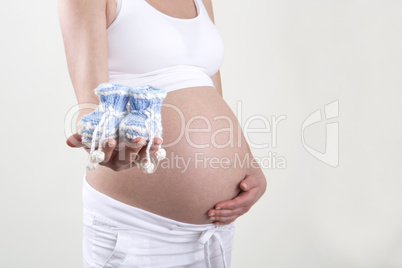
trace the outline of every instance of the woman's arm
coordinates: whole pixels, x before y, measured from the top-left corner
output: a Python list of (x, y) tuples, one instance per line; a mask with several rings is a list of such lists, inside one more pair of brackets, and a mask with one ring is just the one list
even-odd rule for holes
[[(107, 16), (106, 16), (108, 0), (58, 0), (58, 13), (65, 50), (67, 63), (70, 76), (75, 93), (80, 109), (76, 123), (76, 127), (82, 116), (93, 111), (93, 109), (84, 108), (84, 104), (94, 104), (95, 108), (99, 103), (99, 98), (94, 94), (94, 89), (100, 84), (109, 81), (108, 65), (107, 22)], [(142, 138), (136, 138), (119, 152), (113, 149), (117, 146), (117, 141), (113, 139), (107, 139), (101, 150), (105, 153), (105, 160), (99, 164), (109, 167), (116, 171), (126, 169), (131, 167), (132, 160), (139, 154), (141, 159), (145, 157), (145, 140)], [(85, 147), (81, 142), (81, 137), (77, 132), (71, 136), (67, 138), (67, 144), (71, 147)], [(156, 138), (150, 152), (151, 155), (155, 153), (158, 148), (158, 144), (162, 143), (162, 139)]]
[[(218, 70), (211, 78), (213, 82), (215, 87), (221, 96), (223, 97), (222, 90), (222, 85), (221, 81), (220, 70)], [(210, 18), (213, 23), (215, 23), (214, 18), (214, 16), (212, 2), (211, 0), (202, 0), (205, 7)]]
[[(77, 100), (79, 105), (86, 103), (99, 104), (98, 97), (94, 94), (94, 90), (100, 83), (109, 82), (107, 48), (106, 19), (106, 8), (107, 0), (58, 0), (58, 13), (64, 45), (67, 63), (70, 76)], [(81, 108), (77, 121), (79, 121), (83, 115), (92, 112)]]

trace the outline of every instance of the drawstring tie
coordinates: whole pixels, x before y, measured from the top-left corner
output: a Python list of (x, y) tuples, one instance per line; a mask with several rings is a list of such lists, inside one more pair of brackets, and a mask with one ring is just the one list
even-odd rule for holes
[[(227, 225), (215, 225), (202, 232), (198, 240), (198, 242), (204, 246), (204, 257), (205, 263), (207, 268), (212, 268), (210, 258), (210, 251), (209, 253), (210, 241), (212, 237), (216, 238), (219, 244), (221, 250), (222, 256), (223, 266), (224, 268), (228, 268), (228, 264), (227, 264), (225, 247), (221, 237), (219, 233), (221, 231), (232, 231), (235, 227), (231, 224)], [(188, 230), (192, 230), (192, 228), (190, 227), (183, 226), (183, 229), (187, 231)], [(171, 229), (171, 230), (178, 229), (182, 226), (178, 225), (176, 227), (172, 228)], [(195, 231), (199, 231), (199, 228), (193, 228)]]
[(202, 244), (204, 245), (204, 257), (207, 268), (212, 268), (210, 261), (209, 244), (211, 237), (215, 236), (217, 239), (219, 243), (222, 255), (223, 262), (224, 268), (227, 268), (226, 254), (222, 239), (221, 238), (220, 234), (216, 232), (218, 226), (215, 226), (215, 228), (209, 229), (203, 232), (201, 236), (198, 241)]

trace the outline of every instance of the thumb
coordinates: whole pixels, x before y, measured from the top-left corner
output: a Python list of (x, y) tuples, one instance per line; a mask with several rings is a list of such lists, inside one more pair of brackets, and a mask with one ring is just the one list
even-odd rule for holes
[(256, 176), (254, 175), (247, 175), (240, 183), (240, 187), (242, 191), (248, 191), (253, 188), (254, 188), (258, 185), (258, 181)]
[(72, 148), (83, 147), (83, 143), (82, 145), (81, 140), (82, 136), (80, 134), (76, 133), (74, 133), (74, 134), (68, 137), (66, 141), (66, 144)]

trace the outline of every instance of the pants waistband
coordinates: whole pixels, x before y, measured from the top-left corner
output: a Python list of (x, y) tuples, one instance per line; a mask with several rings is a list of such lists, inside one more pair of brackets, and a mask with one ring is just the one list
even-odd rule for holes
[(204, 256), (206, 267), (211, 268), (211, 264), (209, 248), (209, 244), (212, 237), (214, 237), (218, 240), (222, 254), (222, 259), (223, 267), (228, 268), (228, 264), (226, 258), (225, 246), (219, 233), (223, 231), (228, 231), (233, 232), (235, 227), (233, 222), (226, 225), (216, 225), (212, 223), (208, 224), (193, 224), (176, 221), (121, 202), (106, 195), (98, 191), (88, 183), (84, 174), (83, 181), (83, 190), (82, 194), (84, 209), (100, 217), (106, 217), (109, 221), (113, 221), (115, 224), (123, 226), (134, 231), (144, 231), (153, 235), (158, 236), (160, 240), (162, 236), (169, 241), (170, 239), (188, 241), (198, 240), (198, 242), (204, 246)]
[(156, 214), (121, 202), (100, 192), (91, 186), (86, 179), (86, 174), (83, 175), (83, 186), (82, 197), (84, 208), (91, 212), (115, 221), (117, 224), (121, 224), (136, 229), (144, 227), (150, 231), (159, 232), (166, 232), (166, 230), (199, 231), (203, 231), (217, 228), (222, 229), (231, 229), (235, 227), (233, 223), (226, 225), (216, 225), (212, 223), (204, 224), (191, 224), (178, 221), (165, 217)]

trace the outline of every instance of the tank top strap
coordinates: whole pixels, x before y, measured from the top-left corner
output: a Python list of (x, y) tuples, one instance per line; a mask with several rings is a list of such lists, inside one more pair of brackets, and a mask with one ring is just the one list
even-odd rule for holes
[(205, 7), (202, 0), (194, 0), (195, 3), (197, 7), (197, 16), (204, 17), (206, 15), (208, 15)]

